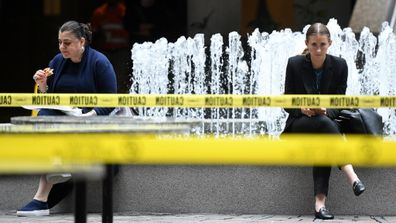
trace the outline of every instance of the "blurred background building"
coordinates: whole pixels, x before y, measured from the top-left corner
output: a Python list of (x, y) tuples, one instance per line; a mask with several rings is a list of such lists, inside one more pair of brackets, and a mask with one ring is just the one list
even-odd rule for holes
[[(352, 26), (355, 32), (359, 32), (364, 25), (368, 26), (377, 33), (382, 21), (387, 20), (392, 23), (395, 4), (394, 0), (371, 1), (367, 0), (284, 0), (280, 1), (272, 0), (122, 0), (126, 10), (123, 19), (124, 28), (129, 32), (130, 39), (127, 48), (131, 49), (134, 42), (153, 41), (161, 37), (165, 37), (170, 41), (174, 41), (181, 36), (193, 36), (197, 33), (204, 33), (207, 39), (214, 33), (220, 33), (226, 37), (230, 31), (238, 31), (244, 38), (256, 28), (269, 32), (275, 29), (291, 28), (295, 31), (301, 31), (305, 25), (317, 21), (326, 23), (331, 18), (336, 18), (341, 27)], [(57, 39), (59, 26), (68, 20), (76, 20), (82, 22), (91, 22), (94, 11), (108, 1), (102, 0), (32, 0), (28, 1), (12, 0), (0, 0), (0, 20), (2, 28), (1, 43), (2, 60), (0, 73), (2, 78), (0, 92), (21, 93), (32, 93), (34, 84), (32, 77), (37, 69), (44, 68), (58, 51), (58, 43)], [(0, 108), (0, 122), (9, 122), (10, 116), (29, 115), (29, 111), (19, 108)], [(130, 62), (127, 62), (122, 69), (126, 70), (125, 75), (131, 74)], [(126, 61), (131, 61), (128, 57)]]

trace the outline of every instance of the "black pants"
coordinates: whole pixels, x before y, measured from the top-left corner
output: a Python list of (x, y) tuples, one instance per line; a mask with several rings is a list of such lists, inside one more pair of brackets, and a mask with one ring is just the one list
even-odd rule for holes
[[(289, 128), (288, 132), (293, 133), (302, 133), (335, 134), (341, 134), (340, 129), (337, 123), (328, 117), (324, 115), (320, 115), (309, 117), (304, 115), (294, 120)], [(318, 194), (325, 194), (327, 197), (329, 185), (329, 180), (331, 172), (331, 167), (316, 167), (316, 165), (313, 169), (314, 193), (315, 197)]]
[(48, 197), (48, 207), (51, 208), (58, 204), (61, 200), (63, 200), (66, 196), (72, 192), (74, 184), (73, 185), (73, 181), (67, 181), (69, 182), (60, 183), (53, 185)]
[[(69, 181), (67, 182), (61, 183), (53, 185), (53, 186), (49, 194), (47, 202), (50, 209), (56, 205), (71, 193), (73, 189), (74, 185), (73, 181)], [(119, 166), (118, 165), (114, 165), (113, 168), (113, 174), (114, 176), (118, 174), (119, 170)]]

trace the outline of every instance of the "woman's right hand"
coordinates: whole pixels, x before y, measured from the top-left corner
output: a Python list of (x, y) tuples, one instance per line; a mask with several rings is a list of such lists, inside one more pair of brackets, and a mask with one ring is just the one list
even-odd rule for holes
[(37, 70), (35, 74), (34, 73), (33, 78), (38, 86), (39, 86), (39, 90), (42, 92), (44, 92), (46, 91), (47, 81), (47, 76), (43, 69), (42, 71), (41, 69), (39, 70)]

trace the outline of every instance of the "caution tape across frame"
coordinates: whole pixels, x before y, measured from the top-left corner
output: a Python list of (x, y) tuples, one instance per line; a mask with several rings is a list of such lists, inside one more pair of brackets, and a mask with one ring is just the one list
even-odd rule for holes
[(396, 96), (358, 96), (336, 95), (281, 95), (277, 96), (239, 95), (176, 95), (172, 94), (162, 95), (144, 95), (122, 94), (39, 94), (17, 93), (0, 93), (0, 107), (39, 106), (62, 106), (85, 107), (187, 107), (210, 108), (226, 108), (237, 107), (241, 108), (260, 107), (272, 107), (295, 108), (308, 107), (317, 108), (321, 107), (332, 108), (371, 108), (386, 107), (391, 108), (396, 107)]
[(115, 163), (123, 164), (148, 165), (289, 165), (294, 166), (331, 165), (339, 165), (350, 163), (360, 166), (396, 166), (396, 141), (386, 140), (377, 137), (367, 136), (349, 136), (346, 140), (340, 136), (315, 134), (311, 135), (286, 135), (277, 140), (266, 137), (244, 138), (232, 138), (228, 137), (218, 138), (212, 136), (202, 137), (161, 136), (149, 134), (116, 133), (103, 135), (103, 133), (75, 134), (69, 133), (67, 134), (0, 134), (0, 163), (19, 163), (18, 170), (34, 168), (34, 162), (38, 165), (48, 164), (55, 167), (64, 166)]

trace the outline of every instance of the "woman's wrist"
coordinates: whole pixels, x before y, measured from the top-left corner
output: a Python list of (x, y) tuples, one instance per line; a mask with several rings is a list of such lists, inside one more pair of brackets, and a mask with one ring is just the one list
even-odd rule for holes
[(48, 90), (48, 85), (45, 85), (45, 87), (43, 87), (39, 85), (38, 86), (38, 92), (41, 93), (46, 93)]

